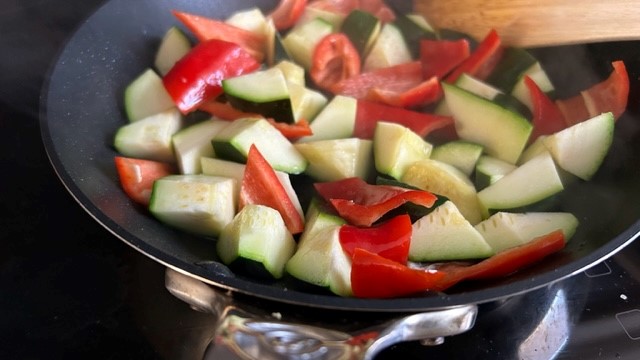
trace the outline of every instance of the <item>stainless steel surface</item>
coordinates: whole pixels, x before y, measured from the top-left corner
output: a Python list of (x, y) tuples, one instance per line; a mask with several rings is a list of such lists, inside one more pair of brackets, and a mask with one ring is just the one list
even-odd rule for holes
[(165, 278), (165, 286), (170, 293), (188, 304), (193, 309), (215, 315), (218, 319), (212, 341), (205, 355), (205, 359), (259, 359), (272, 360), (305, 359), (340, 360), (355, 359), (372, 360), (382, 351), (396, 344), (411, 341), (421, 341), (426, 346), (441, 345), (446, 337), (457, 335), (467, 331), (473, 327), (477, 313), (477, 305), (459, 306), (404, 316), (380, 325), (368, 327), (349, 333), (332, 329), (328, 322), (326, 327), (311, 326), (300, 323), (291, 323), (279, 320), (283, 314), (266, 312), (253, 306), (234, 301), (230, 295), (221, 294), (219, 290), (192, 277), (167, 268)]

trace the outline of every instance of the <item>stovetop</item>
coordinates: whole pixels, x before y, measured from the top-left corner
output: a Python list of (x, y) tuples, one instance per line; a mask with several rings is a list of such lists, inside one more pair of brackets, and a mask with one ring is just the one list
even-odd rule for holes
[[(0, 324), (0, 359), (76, 358), (145, 359), (199, 359), (211, 339), (215, 318), (211, 315), (197, 312), (168, 293), (164, 286), (164, 268), (115, 238), (81, 209), (58, 180), (45, 155), (38, 126), (38, 95), (46, 69), (66, 37), (101, 1), (58, 1), (1, 1), (0, 21), (0, 161), (3, 170), (0, 179)], [(415, 342), (396, 346), (382, 353), (379, 359), (416, 358), (494, 359), (640, 359), (640, 267), (636, 259), (640, 258), (640, 243), (636, 242), (592, 269), (546, 288), (499, 302), (482, 305), (474, 328), (467, 333), (446, 339), (444, 344), (432, 347)]]

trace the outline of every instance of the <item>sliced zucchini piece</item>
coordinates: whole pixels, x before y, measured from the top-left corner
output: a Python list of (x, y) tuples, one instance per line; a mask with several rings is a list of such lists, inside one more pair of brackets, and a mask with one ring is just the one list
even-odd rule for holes
[(500, 89), (506, 93), (510, 93), (516, 84), (527, 70), (537, 62), (537, 61), (529, 51), (525, 49), (513, 47), (507, 47), (504, 52), (500, 60), (492, 72), (487, 79), (486, 82)]
[(451, 165), (432, 159), (426, 159), (414, 163), (408, 167), (403, 176), (401, 181), (405, 183), (447, 198), (452, 201), (464, 216), (471, 224), (475, 224), (479, 222), (485, 217), (485, 212), (479, 202), (476, 190), (473, 184), (467, 176), (459, 170)]
[(294, 144), (297, 150), (307, 159), (308, 165), (305, 173), (318, 181), (334, 181), (352, 177), (359, 177), (367, 180), (373, 169), (373, 162), (372, 141), (356, 138), (347, 138), (345, 139), (339, 139), (321, 140)]
[(536, 62), (524, 72), (513, 88), (511, 94), (522, 103), (526, 105), (529, 109), (533, 108), (528, 88), (524, 83), (524, 75), (529, 76), (538, 86), (542, 91), (548, 94), (553, 94), (555, 88), (548, 75), (539, 62)]
[(442, 83), (447, 106), (454, 116), (457, 133), (462, 139), (482, 145), (486, 153), (505, 161), (515, 163), (525, 147), (532, 131), (532, 124), (519, 113), (509, 110), (490, 101), (453, 85)]
[(588, 120), (578, 123), (556, 133), (548, 136), (543, 140), (557, 164), (563, 169), (575, 175), (584, 180), (589, 180), (597, 171), (604, 160), (613, 141), (613, 136), (615, 121), (613, 114), (609, 112), (594, 117)]
[(136, 121), (165, 111), (175, 107), (175, 103), (167, 92), (159, 75), (152, 69), (147, 69), (130, 83), (126, 88), (124, 92), (124, 104), (126, 115), (130, 121)]
[(488, 209), (500, 210), (517, 208), (533, 204), (545, 199), (563, 190), (564, 188), (561, 178), (554, 162), (549, 152), (545, 152), (524, 163), (491, 185), (478, 192), (478, 197), (483, 205)]
[(451, 200), (446, 202), (414, 223), (411, 238), (409, 254), (409, 261), (436, 261), (478, 259), (486, 258), (494, 254), (493, 250), (478, 231), (465, 218)]
[(328, 287), (333, 293), (343, 296), (352, 296), (350, 275), (351, 271), (351, 261), (349, 257), (343, 250), (339, 238), (339, 234), (342, 223), (341, 218), (328, 218), (321, 221), (315, 221), (316, 225), (311, 227), (312, 235), (307, 237), (298, 247), (286, 266), (287, 272), (297, 279), (322, 287)]
[(397, 180), (401, 178), (408, 166), (417, 161), (429, 158), (432, 152), (433, 145), (429, 143), (417, 134), (405, 126), (395, 123), (380, 121), (376, 125), (373, 140), (374, 159), (376, 170)]
[(543, 212), (515, 213), (499, 212), (482, 222), (476, 225), (476, 228), (482, 235), (496, 253), (504, 250), (524, 244), (536, 238), (547, 234), (556, 230), (563, 230), (566, 242), (573, 236), (579, 223), (578, 219), (572, 213), (558, 212)]
[(267, 19), (259, 8), (253, 7), (248, 9), (235, 12), (225, 20), (226, 23), (245, 30), (256, 33), (260, 34), (264, 34), (266, 30), (267, 23)]
[(288, 84), (294, 83), (302, 86), (306, 86), (305, 69), (299, 65), (291, 61), (287, 60), (282, 60), (273, 66), (281, 70)]
[(290, 141), (286, 138), (265, 119), (249, 118), (242, 118), (232, 122), (218, 133), (213, 139), (212, 142), (216, 156), (223, 159), (246, 163), (246, 158), (251, 145), (255, 144), (257, 148), (274, 169), (282, 171), (290, 174), (297, 174), (302, 173), (306, 169), (307, 163), (305, 159), (295, 148)]
[(397, 16), (393, 23), (401, 32), (409, 48), (412, 58), (418, 59), (420, 55), (420, 40), (425, 39), (429, 39), (433, 40), (437, 39), (437, 35), (434, 29), (422, 15), (414, 13), (410, 14), (402, 14)]
[(226, 98), (232, 106), (245, 112), (261, 114), (268, 118), (272, 118), (282, 122), (293, 123), (294, 119), (288, 85), (283, 73), (280, 68), (274, 67), (266, 70), (253, 72), (239, 76), (226, 79), (222, 81), (222, 85)]
[(431, 153), (431, 158), (452, 165), (462, 171), (465, 175), (470, 176), (473, 172), (479, 159), (483, 152), (483, 147), (477, 144), (471, 142), (459, 140), (455, 140), (436, 146)]
[(497, 96), (503, 92), (501, 90), (493, 86), (470, 75), (463, 72), (456, 81), (455, 85), (465, 90), (477, 95), (481, 97), (489, 100), (493, 100)]
[(346, 35), (354, 46), (363, 59), (366, 57), (381, 32), (382, 25), (380, 20), (375, 16), (368, 12), (356, 9), (349, 13), (343, 22), (340, 31)]
[(156, 53), (154, 63), (155, 67), (160, 75), (164, 75), (172, 68), (174, 64), (191, 50), (191, 43), (185, 32), (176, 26), (172, 26), (165, 34)]
[(209, 236), (218, 236), (224, 227), (232, 221), (236, 211), (235, 193), (237, 185), (236, 181), (230, 178), (209, 176), (198, 174), (194, 175), (170, 175), (157, 180), (154, 183), (149, 208), (150, 212), (159, 220), (169, 225), (183, 230), (187, 232)]
[(211, 141), (215, 135), (230, 122), (221, 120), (215, 118), (211, 118), (189, 126), (175, 133), (172, 138), (172, 142), (177, 164), (182, 174), (196, 174), (201, 173), (201, 157), (212, 157), (215, 155)]
[(330, 101), (310, 123), (310, 127), (314, 134), (303, 138), (297, 142), (302, 142), (335, 139), (352, 137), (355, 124), (357, 108), (357, 101), (355, 98), (339, 95), (330, 100)]
[(505, 175), (516, 169), (516, 166), (510, 163), (504, 161), (487, 155), (483, 155), (478, 160), (475, 169), (475, 184), (477, 189), (481, 190), (496, 182)]
[(332, 24), (320, 18), (314, 18), (314, 19), (295, 27), (283, 38), (282, 42), (288, 54), (290, 54), (293, 60), (307, 70), (311, 69), (313, 51), (320, 40), (334, 31), (334, 28)]
[[(205, 175), (226, 177), (233, 178), (238, 183), (236, 198), (239, 198), (239, 191), (240, 191), (244, 175), (245, 165), (240, 163), (214, 158), (201, 157), (201, 161), (202, 173)], [(276, 170), (275, 172), (278, 179), (285, 190), (292, 203), (301, 216), (304, 216), (301, 204), (298, 196), (293, 187), (289, 174)]]
[(278, 210), (262, 205), (250, 204), (243, 207), (233, 219), (223, 230), (217, 242), (217, 252), (222, 262), (229, 265), (240, 259), (246, 260), (260, 264), (274, 278), (281, 278), (284, 272), (284, 267), (295, 251), (296, 243), (287, 228)]
[(178, 109), (174, 107), (170, 109), (131, 123), (129, 123), (119, 128), (115, 135), (114, 142), (114, 146), (119, 153), (125, 156), (167, 162), (175, 162), (175, 158), (172, 143), (172, 136), (181, 129), (183, 121), (182, 116)]
[(363, 66), (363, 71), (370, 71), (376, 69), (388, 67), (412, 61), (412, 56), (409, 48), (400, 30), (394, 24), (388, 23), (383, 26), (381, 31), (367, 56), (365, 58)]
[(310, 89), (302, 85), (295, 83), (290, 83), (289, 81), (288, 86), (290, 94), (290, 98), (294, 120), (297, 122), (303, 119), (307, 121), (312, 121), (326, 105), (328, 103), (328, 99), (321, 92)]

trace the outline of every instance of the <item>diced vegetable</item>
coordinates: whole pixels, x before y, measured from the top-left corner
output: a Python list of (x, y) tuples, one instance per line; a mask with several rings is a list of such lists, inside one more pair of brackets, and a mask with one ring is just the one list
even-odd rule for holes
[(156, 161), (123, 157), (124, 156), (116, 156), (114, 159), (120, 183), (124, 191), (132, 200), (141, 205), (148, 206), (150, 200), (153, 184), (158, 179), (167, 176), (175, 172), (174, 167), (170, 164)]
[(262, 265), (273, 278), (281, 278), (284, 273), (284, 267), (295, 251), (296, 243), (284, 223), (279, 212), (267, 206), (253, 205), (244, 206), (229, 224), (223, 229), (217, 242), (217, 251), (222, 261), (226, 264), (231, 264), (239, 259), (252, 261)]
[(133, 122), (168, 110), (176, 106), (163, 85), (162, 78), (152, 69), (147, 69), (130, 83), (125, 90), (124, 95), (124, 101), (125, 111), (129, 120)]
[(351, 225), (343, 225), (340, 229), (340, 242), (344, 250), (349, 256), (353, 257), (355, 250), (359, 248), (372, 252), (385, 258), (403, 264), (407, 262), (409, 254), (409, 249), (412, 237), (412, 227), (409, 215), (403, 214), (392, 218), (376, 226), (367, 228), (363, 228)]

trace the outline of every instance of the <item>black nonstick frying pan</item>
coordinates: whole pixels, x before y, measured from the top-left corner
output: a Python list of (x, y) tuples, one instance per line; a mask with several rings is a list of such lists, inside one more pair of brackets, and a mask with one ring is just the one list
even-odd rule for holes
[[(228, 268), (218, 263), (213, 240), (190, 235), (163, 225), (127, 198), (120, 188), (113, 160), (116, 153), (112, 146), (114, 133), (125, 121), (122, 100), (125, 86), (151, 64), (159, 41), (169, 27), (178, 23), (169, 10), (176, 9), (219, 18), (230, 15), (233, 11), (258, 6), (267, 12), (275, 6), (276, 1), (223, 0), (110, 0), (85, 21), (69, 40), (51, 69), (42, 94), (41, 119), (42, 136), (53, 167), (71, 194), (88, 213), (118, 238), (143, 253), (170, 268), (221, 288), (260, 298), (310, 307), (354, 311), (406, 312), (446, 308), (457, 305), (484, 303), (537, 289), (577, 273), (612, 255), (636, 238), (640, 230), (640, 116), (637, 84), (640, 71), (640, 46), (633, 42), (598, 44), (534, 50), (550, 74), (560, 94), (571, 95), (608, 76), (612, 60), (625, 59), (632, 85), (628, 111), (617, 123), (615, 142), (602, 168), (592, 181), (573, 185), (565, 190), (560, 199), (560, 210), (573, 212), (581, 222), (578, 232), (563, 251), (530, 268), (502, 280), (463, 285), (446, 294), (383, 300), (344, 298), (294, 287), (288, 280), (266, 282), (232, 273)], [(408, 12), (411, 6), (409, 1), (397, 1), (395, 6)]]

